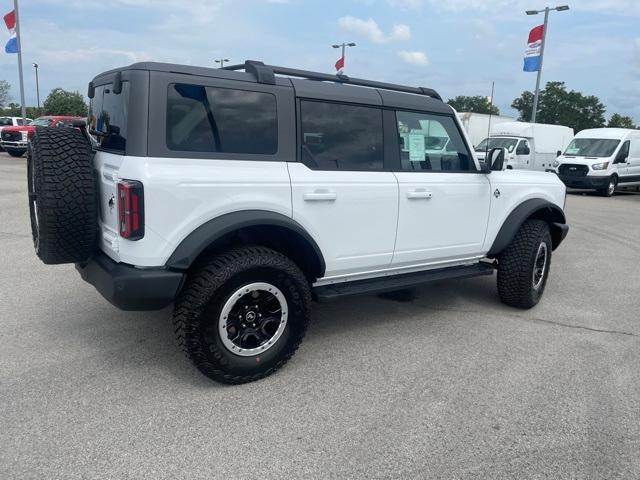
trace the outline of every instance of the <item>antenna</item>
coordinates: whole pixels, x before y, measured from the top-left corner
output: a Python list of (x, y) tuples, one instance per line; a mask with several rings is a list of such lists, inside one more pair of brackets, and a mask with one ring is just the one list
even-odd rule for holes
[(495, 81), (492, 81), (491, 95), (489, 99), (489, 116), (487, 136), (487, 140), (485, 148), (485, 162), (486, 164), (489, 160), (488, 158), (489, 142), (491, 125), (492, 111), (494, 92)]

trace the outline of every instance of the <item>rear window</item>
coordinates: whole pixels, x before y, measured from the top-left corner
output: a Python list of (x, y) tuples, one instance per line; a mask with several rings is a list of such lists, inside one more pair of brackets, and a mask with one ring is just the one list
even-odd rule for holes
[(122, 90), (120, 94), (113, 93), (111, 84), (104, 85), (95, 87), (95, 93), (94, 97), (90, 102), (90, 107), (88, 121), (90, 130), (94, 137), (100, 149), (124, 152), (126, 148), (127, 124), (127, 118), (130, 86), (128, 81), (122, 81)]
[(277, 151), (277, 113), (275, 96), (269, 93), (185, 84), (171, 84), (168, 89), (166, 143), (169, 149), (179, 151), (274, 155)]

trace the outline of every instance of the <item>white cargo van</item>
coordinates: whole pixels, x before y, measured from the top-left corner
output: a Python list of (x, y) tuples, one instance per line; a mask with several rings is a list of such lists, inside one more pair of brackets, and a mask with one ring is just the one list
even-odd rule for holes
[(606, 196), (612, 196), (618, 186), (640, 186), (640, 131), (631, 129), (607, 128), (582, 130), (578, 133), (561, 156), (557, 160), (554, 165), (561, 180), (569, 187), (591, 189), (596, 190)]
[(508, 153), (506, 164), (506, 169), (524, 169), (544, 171), (551, 170), (554, 162), (560, 154), (568, 145), (572, 139), (574, 134), (572, 129), (564, 126), (519, 122), (504, 122), (492, 127), (490, 137), (482, 141), (476, 148), (476, 153), (479, 159), (484, 160), (485, 152), (495, 148), (505, 148)]
[(491, 115), (472, 112), (458, 112), (458, 116), (471, 141), (473, 146), (478, 145), (490, 132), (491, 127), (501, 123), (510, 122), (514, 122), (516, 118), (500, 115)]

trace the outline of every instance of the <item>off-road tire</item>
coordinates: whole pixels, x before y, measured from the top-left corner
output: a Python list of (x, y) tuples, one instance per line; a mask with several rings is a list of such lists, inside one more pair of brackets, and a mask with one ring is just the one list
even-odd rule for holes
[(8, 149), (6, 150), (9, 155), (13, 157), (22, 157), (26, 151), (27, 150), (22, 150)]
[[(498, 257), (498, 266), (497, 283), (499, 296), (502, 302), (508, 305), (519, 308), (526, 309), (533, 307), (538, 303), (544, 291), (548, 277), (551, 262), (552, 240), (548, 224), (541, 220), (527, 220), (522, 225), (511, 242)], [(534, 268), (541, 242), (546, 242), (547, 259), (543, 271), (542, 283), (535, 289), (533, 280)]]
[(29, 203), (33, 241), (37, 255), (46, 264), (58, 264), (82, 262), (88, 259), (97, 249), (97, 205), (91, 147), (87, 139), (75, 128), (49, 128), (37, 127), (28, 148), (28, 181)]
[[(197, 368), (208, 377), (221, 383), (238, 384), (258, 380), (271, 374), (280, 368), (293, 356), (304, 336), (309, 322), (309, 310), (311, 298), (309, 284), (303, 273), (289, 258), (273, 250), (259, 246), (247, 246), (236, 248), (220, 253), (201, 262), (193, 268), (175, 304), (173, 323), (178, 344)], [(267, 282), (277, 287), (285, 296), (288, 306), (288, 320), (282, 335), (267, 351), (256, 356), (243, 357), (231, 352), (223, 343), (217, 327), (224, 304), (235, 290), (253, 282)]]

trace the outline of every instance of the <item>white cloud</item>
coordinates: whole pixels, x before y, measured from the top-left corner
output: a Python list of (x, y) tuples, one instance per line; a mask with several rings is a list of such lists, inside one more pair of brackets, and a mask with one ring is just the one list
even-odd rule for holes
[(412, 65), (423, 66), (429, 65), (428, 59), (425, 53), (421, 51), (401, 51), (397, 53), (401, 59), (405, 62)]
[(402, 24), (395, 24), (388, 35), (384, 33), (375, 21), (371, 17), (366, 20), (351, 16), (345, 16), (338, 19), (338, 25), (340, 29), (346, 32), (355, 34), (366, 38), (375, 43), (382, 44), (397, 41), (402, 41), (409, 40), (411, 36), (410, 26)]

